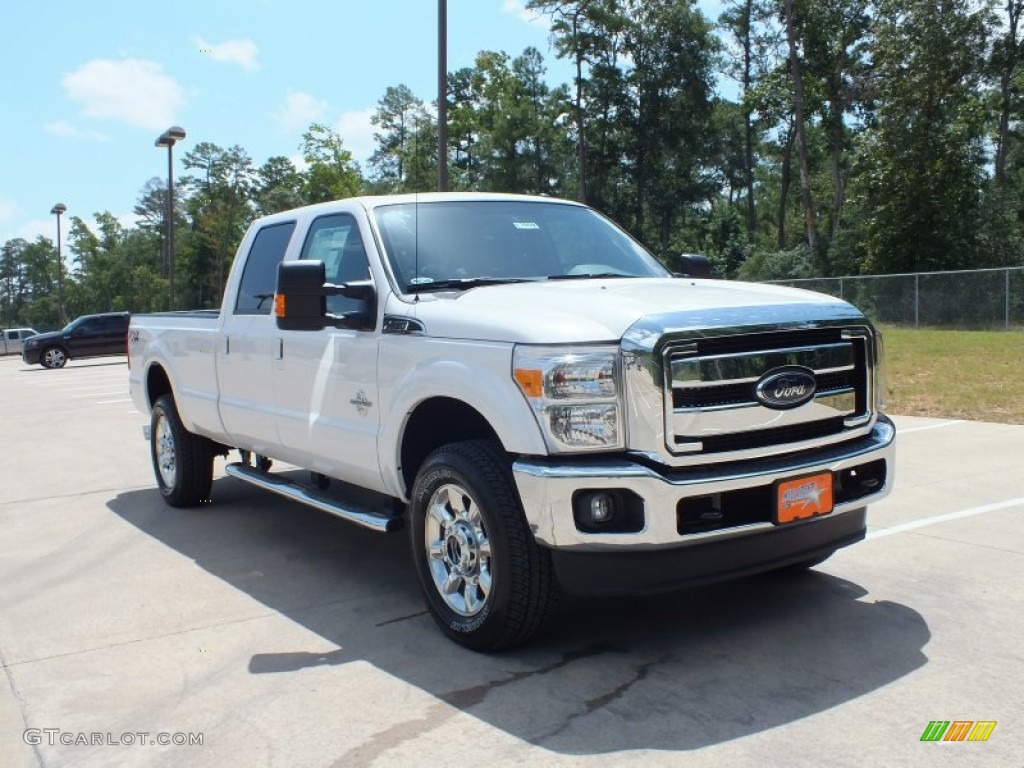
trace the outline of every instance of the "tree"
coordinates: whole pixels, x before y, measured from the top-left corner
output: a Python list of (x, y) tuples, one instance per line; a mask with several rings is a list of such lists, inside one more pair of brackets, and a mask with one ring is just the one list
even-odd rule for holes
[(1024, 10), (1024, 0), (1003, 0), (1003, 7), (1005, 11), (1005, 28), (1003, 34), (994, 43), (991, 56), (991, 67), (998, 80), (998, 133), (994, 166), (995, 184), (1002, 189), (1006, 184), (1006, 172), (1007, 158), (1010, 150), (1011, 126), (1014, 117), (1019, 115), (1020, 103), (1020, 68), (1022, 60), (1021, 15)]
[(375, 171), (374, 181), (382, 185), (388, 191), (401, 191), (406, 188), (410, 147), (418, 148), (418, 133), (425, 122), (429, 119), (423, 102), (415, 96), (409, 88), (403, 84), (396, 87), (388, 87), (370, 121), (381, 130), (373, 134), (378, 147), (368, 162)]
[(294, 208), (302, 205), (302, 177), (291, 160), (283, 156), (272, 156), (257, 170), (253, 197), (256, 213), (262, 216)]
[(793, 94), (796, 141), (801, 181), (801, 196), (807, 241), (812, 253), (818, 254), (817, 230), (816, 218), (811, 191), (811, 178), (806, 126), (802, 64), (798, 48), (793, 0), (783, 0), (783, 4), (789, 53), (789, 61), (793, 86)]
[(875, 70), (878, 107), (858, 145), (859, 165), (855, 178), (860, 214), (865, 217), (868, 268), (873, 271), (902, 272), (970, 267), (978, 265), (981, 193), (986, 161), (985, 145), (986, 113), (982, 87), (982, 68), (986, 46), (986, 14), (970, 0), (881, 0), (871, 53)]
[(301, 148), (304, 160), (308, 164), (303, 191), (306, 203), (317, 203), (344, 198), (358, 194), (362, 184), (362, 178), (350, 152), (344, 148), (343, 141), (338, 133), (326, 126), (318, 123), (312, 123), (303, 135)]

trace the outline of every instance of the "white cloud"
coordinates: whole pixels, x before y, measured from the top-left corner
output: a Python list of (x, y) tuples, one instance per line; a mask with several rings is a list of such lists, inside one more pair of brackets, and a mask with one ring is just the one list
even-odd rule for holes
[(303, 172), (308, 169), (309, 165), (301, 154), (295, 154), (287, 156), (298, 172)]
[(13, 201), (6, 199), (0, 198), (0, 224), (3, 224), (16, 217), (20, 212), (20, 207)]
[(286, 131), (294, 131), (307, 128), (309, 124), (321, 119), (327, 108), (327, 103), (305, 92), (289, 90), (282, 106), (271, 115), (276, 122)]
[(161, 66), (155, 62), (137, 59), (107, 60), (96, 59), (88, 62), (75, 71), (66, 75), (62, 82), (69, 98), (82, 104), (82, 112), (88, 117), (120, 120), (132, 125), (152, 130), (161, 130), (174, 122), (175, 115), (184, 103), (184, 91), (173, 78), (165, 74)]
[(212, 44), (199, 37), (194, 37), (193, 41), (198, 47), (203, 55), (209, 56), (215, 60), (225, 62), (234, 63), (249, 71), (257, 70), (259, 66), (257, 59), (258, 55), (258, 47), (251, 39), (244, 39), (227, 40), (218, 44)]
[[(54, 215), (46, 219), (36, 219), (24, 222), (20, 228), (14, 233), (13, 237), (18, 238), (22, 238), (28, 242), (34, 242), (38, 236), (42, 235), (54, 242), (56, 241), (56, 219)], [(62, 221), (62, 245), (66, 242), (67, 228), (66, 219)]]
[(549, 29), (549, 22), (547, 17), (537, 11), (527, 10), (522, 0), (503, 0), (502, 11), (515, 16), (525, 23), (533, 26), (537, 26), (545, 29)]
[(334, 128), (341, 137), (345, 148), (352, 153), (354, 159), (360, 163), (366, 163), (377, 147), (374, 138), (374, 132), (380, 130), (371, 123), (371, 117), (374, 113), (375, 109), (364, 109), (366, 110), (351, 111), (343, 113), (334, 124)]
[(44, 131), (57, 136), (65, 138), (95, 141), (108, 141), (111, 137), (100, 132), (86, 129), (80, 129), (69, 122), (65, 120), (57, 120), (44, 125)]

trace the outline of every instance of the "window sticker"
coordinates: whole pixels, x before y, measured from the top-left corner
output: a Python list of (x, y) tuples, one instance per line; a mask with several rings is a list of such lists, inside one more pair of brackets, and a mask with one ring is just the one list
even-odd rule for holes
[(540, 228), (539, 224), (532, 222), (513, 222), (515, 228), (521, 230), (539, 230)]

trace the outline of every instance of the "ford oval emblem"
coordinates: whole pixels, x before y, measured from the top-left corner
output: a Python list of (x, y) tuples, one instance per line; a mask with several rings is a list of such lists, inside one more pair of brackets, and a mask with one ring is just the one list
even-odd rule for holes
[(764, 374), (757, 383), (755, 393), (757, 400), (766, 407), (777, 410), (785, 410), (795, 408), (811, 400), (814, 396), (816, 389), (816, 380), (813, 370), (801, 367), (786, 367), (771, 370)]

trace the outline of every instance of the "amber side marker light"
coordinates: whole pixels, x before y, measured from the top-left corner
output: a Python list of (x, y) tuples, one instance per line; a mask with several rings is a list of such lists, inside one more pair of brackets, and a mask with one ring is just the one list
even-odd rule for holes
[(278, 317), (286, 317), (286, 299), (284, 294), (275, 294), (274, 299), (274, 314)]
[(542, 396), (543, 387), (542, 382), (542, 371), (535, 369), (515, 369), (514, 374), (516, 380), (524, 394), (530, 398), (538, 398)]

